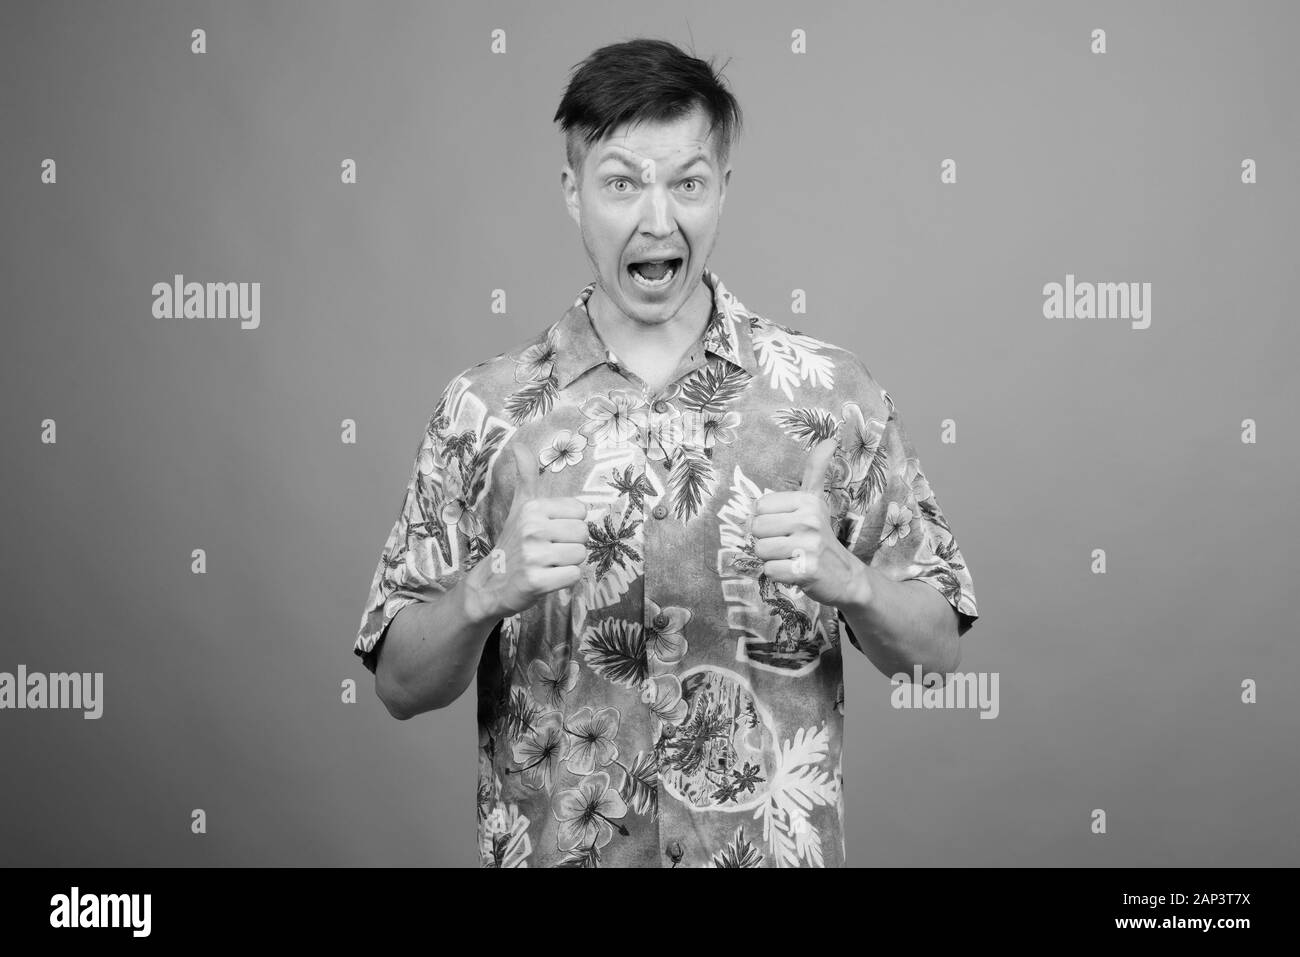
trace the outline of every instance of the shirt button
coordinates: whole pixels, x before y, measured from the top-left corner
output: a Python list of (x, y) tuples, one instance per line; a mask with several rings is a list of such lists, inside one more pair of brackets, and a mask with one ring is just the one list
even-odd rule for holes
[(663, 400), (656, 400), (653, 405), (653, 410), (657, 413), (664, 414), (668, 409), (668, 404)]
[(661, 504), (655, 506), (652, 511), (653, 517), (657, 519), (663, 519), (668, 513), (668, 508)]

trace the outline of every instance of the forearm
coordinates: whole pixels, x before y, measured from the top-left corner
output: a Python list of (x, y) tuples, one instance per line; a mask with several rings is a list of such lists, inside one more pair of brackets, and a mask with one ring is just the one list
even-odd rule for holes
[(951, 605), (935, 588), (919, 580), (894, 581), (870, 566), (858, 561), (852, 597), (838, 607), (866, 656), (884, 674), (891, 677), (901, 671), (911, 677), (915, 665), (920, 665), (923, 672), (953, 672), (960, 661), (960, 645), (957, 632), (957, 617)]
[(404, 719), (451, 704), (466, 690), (475, 675), (485, 641), (500, 619), (477, 609), (471, 591), (473, 584), (467, 575), (434, 601), (413, 602), (400, 610), (390, 623), (376, 666), (376, 693), (394, 717)]

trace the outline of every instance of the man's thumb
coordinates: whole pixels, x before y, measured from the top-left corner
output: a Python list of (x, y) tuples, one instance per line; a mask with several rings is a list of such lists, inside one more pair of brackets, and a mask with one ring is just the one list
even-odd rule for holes
[(519, 503), (538, 497), (538, 478), (539, 470), (537, 456), (530, 447), (522, 441), (517, 441), (512, 447), (517, 473), (517, 483), (514, 499)]
[(830, 437), (820, 441), (812, 450), (807, 461), (802, 482), (800, 487), (802, 491), (811, 492), (823, 492), (827, 472), (834, 454), (839, 446), (836, 438)]

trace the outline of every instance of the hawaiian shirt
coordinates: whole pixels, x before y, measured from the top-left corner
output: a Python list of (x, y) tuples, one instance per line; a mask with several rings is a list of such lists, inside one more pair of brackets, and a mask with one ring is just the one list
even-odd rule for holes
[(840, 635), (862, 650), (840, 612), (764, 575), (748, 527), (756, 500), (767, 492), (798, 488), (811, 447), (827, 436), (838, 439), (824, 489), (840, 542), (891, 579), (925, 581), (952, 605), (963, 635), (978, 617), (971, 575), (889, 395), (854, 353), (752, 313), (706, 267), (703, 278), (713, 292), (712, 317), (665, 387), (654, 392), (603, 343), (587, 312), (591, 282), (562, 317), (526, 344), (464, 370), (445, 387), (420, 442), (403, 501), (376, 568), (354, 650), (372, 672), (387, 626), (412, 601), (433, 601), (494, 549), (518, 483), (511, 441), (527, 442), (540, 464), (538, 495), (575, 497), (587, 504), (590, 539), (583, 580), (496, 624), (483, 649), (477, 672), (477, 834), (481, 865), (491, 867), (757, 867), (844, 866), (842, 762), (845, 699)]

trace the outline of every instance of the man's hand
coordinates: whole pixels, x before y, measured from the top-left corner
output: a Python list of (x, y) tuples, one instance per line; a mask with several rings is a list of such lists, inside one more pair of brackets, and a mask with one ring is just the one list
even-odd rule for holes
[(490, 554), (478, 562), (467, 577), (466, 606), (470, 617), (491, 620), (508, 617), (529, 607), (550, 592), (575, 585), (583, 576), (581, 564), (587, 559), (589, 532), (586, 522), (587, 506), (575, 497), (540, 497), (538, 489), (539, 466), (536, 454), (524, 443), (518, 441), (513, 447), (518, 479), (516, 491), (496, 546)]
[(839, 542), (831, 529), (829, 510), (823, 494), (826, 473), (837, 446), (836, 438), (827, 438), (818, 443), (810, 454), (799, 490), (768, 493), (757, 501), (751, 526), (756, 556), (764, 561), (763, 572), (773, 581), (796, 586), (817, 602), (842, 607), (850, 603), (865, 603), (869, 580), (862, 562)]

